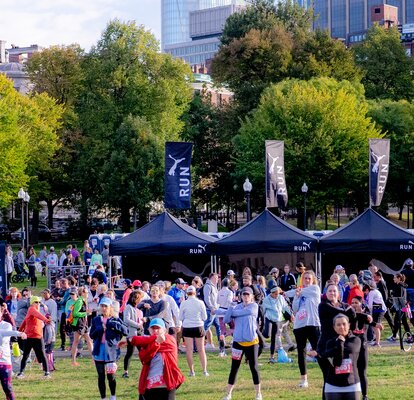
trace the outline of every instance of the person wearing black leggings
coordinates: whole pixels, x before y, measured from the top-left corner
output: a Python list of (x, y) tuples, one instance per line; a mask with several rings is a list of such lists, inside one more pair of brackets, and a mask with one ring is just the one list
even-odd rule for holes
[(120, 319), (113, 317), (112, 302), (108, 297), (103, 297), (99, 305), (101, 315), (96, 317), (92, 320), (92, 324), (90, 332), (90, 336), (94, 342), (93, 349), (93, 355), (98, 376), (98, 388), (100, 393), (101, 399), (106, 399), (106, 379), (107, 379), (111, 395), (109, 400), (116, 400), (116, 383), (115, 374), (117, 367), (115, 362), (117, 355), (117, 345), (121, 338), (128, 334), (128, 329)]
[[(298, 355), (298, 361), (301, 378), (299, 385), (300, 388), (308, 388), (306, 355), (313, 357), (317, 355), (316, 350), (320, 332), (320, 322), (318, 312), (318, 306), (321, 300), (321, 292), (317, 283), (317, 279), (313, 271), (307, 271), (302, 274), (302, 283), (303, 287), (299, 287), (295, 290), (295, 294), (292, 305), (293, 312), (295, 313), (294, 326), (294, 334), (296, 339)], [(312, 349), (307, 353), (306, 348), (306, 344), (309, 339)]]
[(262, 400), (260, 381), (260, 376), (258, 370), (258, 363), (259, 343), (257, 323), (258, 309), (258, 305), (254, 301), (253, 290), (249, 287), (242, 288), (242, 303), (228, 309), (224, 318), (224, 323), (229, 323), (233, 318), (235, 321), (235, 329), (233, 334), (232, 357), (232, 361), (231, 368), (228, 380), (227, 393), (223, 400), (231, 400), (237, 374), (242, 360), (243, 354), (247, 358), (251, 372), (256, 394), (256, 400)]
[(351, 332), (349, 318), (341, 313), (334, 317), (333, 324), (337, 336), (327, 341), (324, 356), (332, 361), (329, 362), (325, 380), (325, 394), (326, 400), (360, 400), (361, 388), (357, 366), (357, 361), (360, 354), (361, 344), (361, 340)]

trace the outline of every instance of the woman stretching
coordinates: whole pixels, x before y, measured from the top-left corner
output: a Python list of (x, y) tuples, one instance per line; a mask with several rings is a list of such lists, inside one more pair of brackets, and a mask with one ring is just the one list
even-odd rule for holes
[(302, 274), (302, 288), (298, 287), (295, 292), (292, 308), (295, 315), (293, 331), (296, 339), (298, 354), (298, 362), (301, 376), (301, 380), (299, 384), (299, 388), (307, 388), (308, 386), (306, 357), (306, 344), (309, 339), (312, 349), (308, 353), (309, 356), (316, 357), (317, 353), (316, 350), (320, 332), (320, 323), (318, 311), (318, 306), (321, 300), (321, 292), (315, 275), (313, 271), (307, 271)]
[(257, 333), (257, 326), (258, 306), (254, 299), (253, 290), (249, 287), (244, 287), (241, 292), (242, 296), (242, 303), (228, 309), (225, 315), (224, 322), (229, 323), (233, 318), (235, 321), (235, 329), (233, 334), (232, 357), (231, 371), (228, 379), (227, 394), (222, 400), (230, 400), (232, 396), (232, 392), (234, 387), (237, 374), (244, 354), (248, 360), (251, 372), (256, 393), (256, 400), (262, 400), (259, 371), (258, 373), (258, 363), (259, 339)]
[(360, 353), (361, 341), (359, 337), (354, 336), (350, 330), (349, 318), (341, 313), (334, 317), (333, 324), (336, 336), (327, 342), (326, 347), (325, 357), (329, 358), (329, 366), (325, 380), (325, 392), (326, 400), (360, 400), (361, 389), (358, 372), (357, 361)]

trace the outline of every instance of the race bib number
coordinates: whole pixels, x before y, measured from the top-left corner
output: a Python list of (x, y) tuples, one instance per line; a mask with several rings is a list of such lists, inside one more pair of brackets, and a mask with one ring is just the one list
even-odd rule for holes
[(237, 360), (241, 360), (243, 354), (243, 350), (239, 350), (239, 349), (232, 348), (232, 359)]
[(305, 320), (303, 319), (307, 318), (307, 311), (305, 310), (301, 310), (297, 313), (296, 318), (296, 319), (300, 321), (301, 320)]
[(335, 367), (335, 374), (351, 374), (353, 369), (352, 364), (352, 360), (350, 359), (343, 359), (341, 366), (337, 367)]

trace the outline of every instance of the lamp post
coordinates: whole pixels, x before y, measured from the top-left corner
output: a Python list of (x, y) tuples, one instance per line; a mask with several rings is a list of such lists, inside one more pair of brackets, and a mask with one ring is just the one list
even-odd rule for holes
[(22, 189), (21, 187), (18, 193), (18, 197), (21, 201), (21, 232), (22, 248), (26, 247), (25, 246), (25, 226), (24, 207), (24, 201), (26, 192)]
[(306, 231), (307, 220), (306, 211), (306, 198), (308, 190), (308, 187), (305, 182), (304, 183), (301, 188), (301, 190), (304, 195), (304, 230)]
[(233, 189), (234, 189), (235, 197), (235, 205), (234, 226), (234, 230), (237, 229), (237, 213), (238, 215), (237, 206), (237, 195), (238, 185), (236, 184), (234, 184)]
[[(409, 185), (408, 185), (406, 189), (407, 195), (407, 229), (411, 228), (410, 227), (410, 195), (411, 189)], [(414, 216), (413, 217), (414, 219)]]
[(243, 187), (245, 194), (246, 199), (247, 215), (247, 221), (248, 223), (251, 219), (250, 204), (250, 194), (252, 189), (252, 185), (248, 178), (246, 178), (244, 184), (243, 183)]

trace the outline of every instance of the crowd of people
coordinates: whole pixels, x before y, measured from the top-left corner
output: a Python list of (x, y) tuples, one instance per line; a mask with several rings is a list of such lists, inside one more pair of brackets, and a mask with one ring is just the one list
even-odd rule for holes
[[(406, 311), (413, 294), (405, 282), (412, 283), (414, 276), (413, 262), (408, 259), (402, 272), (394, 275), (393, 289), (389, 291), (381, 273), (374, 265), (356, 275), (347, 276), (343, 267), (338, 265), (322, 289), (314, 272), (299, 262), (293, 271), (289, 264), (280, 269), (271, 267), (267, 276), (254, 276), (247, 266), (239, 277), (230, 269), (222, 281), (217, 273), (212, 273), (206, 278), (195, 276), (190, 283), (178, 278), (173, 282), (162, 280), (154, 282), (124, 279), (121, 296), (107, 286), (105, 259), (85, 245), (83, 256), (89, 261), (89, 270), (83, 280), (85, 284), (79, 285), (76, 276), (68, 276), (56, 281), (52, 289), (43, 289), (41, 298), (32, 294), (28, 286), (21, 291), (11, 286), (7, 298), (0, 300), (1, 310), (0, 334), (2, 354), (0, 358), (0, 381), (8, 399), (14, 399), (11, 383), (11, 342), (17, 342), (22, 354), (17, 379), (24, 379), (26, 364), (32, 349), (43, 369), (44, 377), (49, 378), (54, 369), (54, 348), (56, 344), (56, 331), (60, 333), (60, 351), (70, 351), (72, 366), (76, 368), (85, 344), (94, 362), (98, 379), (98, 387), (101, 398), (106, 400), (108, 383), (110, 400), (116, 400), (116, 373), (121, 356), (120, 348), (126, 347), (122, 362), (122, 379), (128, 379), (131, 360), (137, 349), (142, 365), (139, 384), (140, 399), (174, 399), (176, 391), (185, 379), (178, 365), (178, 352), (185, 352), (189, 379), (199, 373), (193, 355), (198, 354), (201, 375), (209, 376), (207, 351), (217, 347), (219, 357), (226, 357), (230, 347), (231, 365), (224, 400), (232, 398), (238, 372), (244, 356), (250, 369), (255, 392), (256, 400), (262, 400), (261, 384), (258, 360), (266, 346), (266, 339), (270, 339), (269, 364), (291, 361), (287, 354), (296, 350), (300, 377), (299, 387), (305, 390), (309, 385), (307, 362), (317, 361), (323, 376), (322, 398), (327, 400), (368, 398), (368, 345), (381, 347), (382, 319), (386, 319), (392, 331), (389, 341), (397, 340), (400, 323), (408, 333), (410, 329)], [(61, 264), (52, 246), (45, 258), (47, 267), (52, 263)], [(31, 286), (36, 286), (36, 271), (30, 275)], [(73, 246), (65, 252), (77, 249)], [(294, 342), (289, 332), (293, 332)]]

